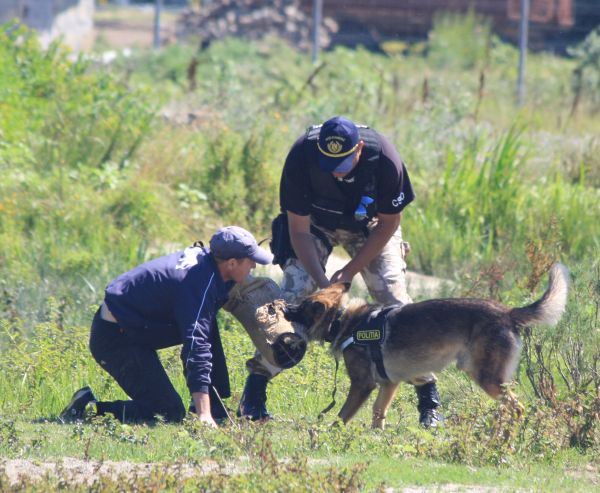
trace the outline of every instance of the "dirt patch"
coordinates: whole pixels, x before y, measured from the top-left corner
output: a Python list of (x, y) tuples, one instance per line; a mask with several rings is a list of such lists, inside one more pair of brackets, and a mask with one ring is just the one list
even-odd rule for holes
[[(237, 459), (235, 464), (221, 464), (213, 460), (207, 459), (197, 464), (185, 463), (164, 464), (158, 463), (137, 463), (126, 461), (111, 461), (85, 460), (76, 458), (64, 457), (62, 461), (54, 462), (47, 461), (39, 462), (23, 459), (0, 459), (0, 483), (4, 477), (10, 486), (15, 487), (22, 483), (28, 484), (47, 478), (60, 478), (63, 487), (76, 486), (91, 486), (100, 478), (109, 478), (113, 480), (127, 480), (133, 478), (144, 478), (158, 473), (161, 477), (171, 475), (182, 481), (196, 477), (210, 474), (229, 475), (241, 474), (250, 471), (245, 460)], [(399, 488), (385, 488), (385, 493), (503, 493), (510, 490), (506, 488), (478, 485), (442, 484), (444, 485), (410, 486)], [(323, 465), (324, 460), (315, 460), (308, 463)]]
[(246, 472), (247, 468), (239, 460), (234, 464), (223, 465), (211, 459), (204, 460), (198, 464), (182, 463), (161, 464), (157, 463), (138, 463), (126, 461), (110, 461), (86, 460), (75, 458), (66, 457), (58, 462), (36, 462), (24, 459), (0, 459), (0, 476), (5, 475), (10, 485), (15, 485), (22, 481), (30, 482), (40, 480), (44, 478), (59, 478), (67, 484), (91, 486), (99, 477), (108, 477), (114, 480), (121, 478), (147, 477), (157, 470), (163, 475), (173, 475), (183, 480), (198, 476), (210, 474), (224, 474), (228, 475)]
[(570, 468), (566, 470), (566, 474), (574, 478), (589, 481), (596, 485), (600, 484), (600, 472), (599, 467), (591, 464), (586, 465), (578, 468)]
[(434, 493), (432, 492), (441, 493), (503, 493), (509, 491), (520, 491), (512, 489), (496, 487), (476, 485), (443, 484), (445, 485), (426, 486), (420, 487), (408, 487), (400, 489), (385, 489), (385, 493)]

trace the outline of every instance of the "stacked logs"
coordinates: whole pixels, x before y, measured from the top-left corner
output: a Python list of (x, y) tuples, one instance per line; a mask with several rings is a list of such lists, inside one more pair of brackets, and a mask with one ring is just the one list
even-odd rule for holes
[[(300, 9), (300, 0), (218, 0), (204, 3), (199, 10), (189, 10), (183, 13), (178, 22), (178, 37), (196, 36), (200, 38), (205, 46), (216, 40), (232, 36), (248, 39), (259, 39), (275, 36), (285, 39), (298, 49), (308, 51), (312, 46), (312, 28), (313, 20), (310, 15)], [(320, 32), (321, 47), (326, 48), (330, 42), (330, 35), (337, 30), (337, 24), (331, 18), (324, 18)]]

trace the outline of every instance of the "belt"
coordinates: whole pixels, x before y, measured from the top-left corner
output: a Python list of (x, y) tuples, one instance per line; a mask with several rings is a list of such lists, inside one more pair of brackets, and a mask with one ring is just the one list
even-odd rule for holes
[(103, 303), (100, 308), (100, 317), (104, 320), (108, 322), (115, 323), (117, 323), (117, 321), (106, 305), (106, 303)]

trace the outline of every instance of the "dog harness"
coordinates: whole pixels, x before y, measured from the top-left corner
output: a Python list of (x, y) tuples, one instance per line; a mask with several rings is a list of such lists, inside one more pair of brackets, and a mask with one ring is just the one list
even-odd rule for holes
[(353, 344), (368, 348), (369, 354), (374, 363), (381, 378), (389, 381), (389, 378), (384, 367), (382, 351), (382, 345), (385, 339), (385, 324), (387, 316), (392, 312), (399, 311), (403, 305), (391, 305), (376, 310), (369, 315), (364, 323), (355, 328), (351, 336), (343, 341), (340, 345), (340, 349), (343, 351)]
[[(353, 344), (368, 347), (370, 356), (374, 363), (381, 378), (389, 381), (383, 362), (383, 357), (381, 347), (385, 338), (385, 327), (386, 317), (392, 312), (399, 311), (403, 305), (392, 305), (380, 308), (372, 312), (366, 319), (365, 323), (358, 326), (353, 332), (351, 336), (343, 341), (340, 346), (342, 352)], [(325, 341), (333, 344), (338, 335), (340, 328), (340, 323), (343, 312), (339, 310), (331, 326), (328, 334), (324, 339)], [(318, 414), (320, 419), (335, 406), (336, 402), (335, 398), (337, 390), (337, 376), (339, 365), (339, 361), (336, 355), (335, 360), (335, 365), (334, 388), (332, 392), (332, 402)]]

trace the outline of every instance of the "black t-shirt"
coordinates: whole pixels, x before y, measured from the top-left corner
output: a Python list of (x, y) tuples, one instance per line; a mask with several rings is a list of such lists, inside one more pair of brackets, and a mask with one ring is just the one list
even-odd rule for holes
[[(377, 192), (376, 197), (377, 211), (386, 214), (396, 214), (402, 211), (414, 198), (414, 194), (408, 173), (402, 160), (392, 144), (382, 134), (376, 133), (381, 145), (379, 161), (377, 168)], [(283, 211), (289, 211), (301, 216), (309, 216), (312, 199), (312, 190), (309, 169), (310, 163), (305, 161), (304, 145), (311, 145), (311, 141), (306, 143), (306, 134), (295, 142), (287, 156), (283, 170), (280, 185), (280, 206)], [(345, 195), (352, 196), (356, 186), (354, 177), (362, 162), (362, 157), (357, 166), (347, 175), (342, 179), (337, 180), (339, 187)], [(315, 140), (312, 145), (316, 145)]]

